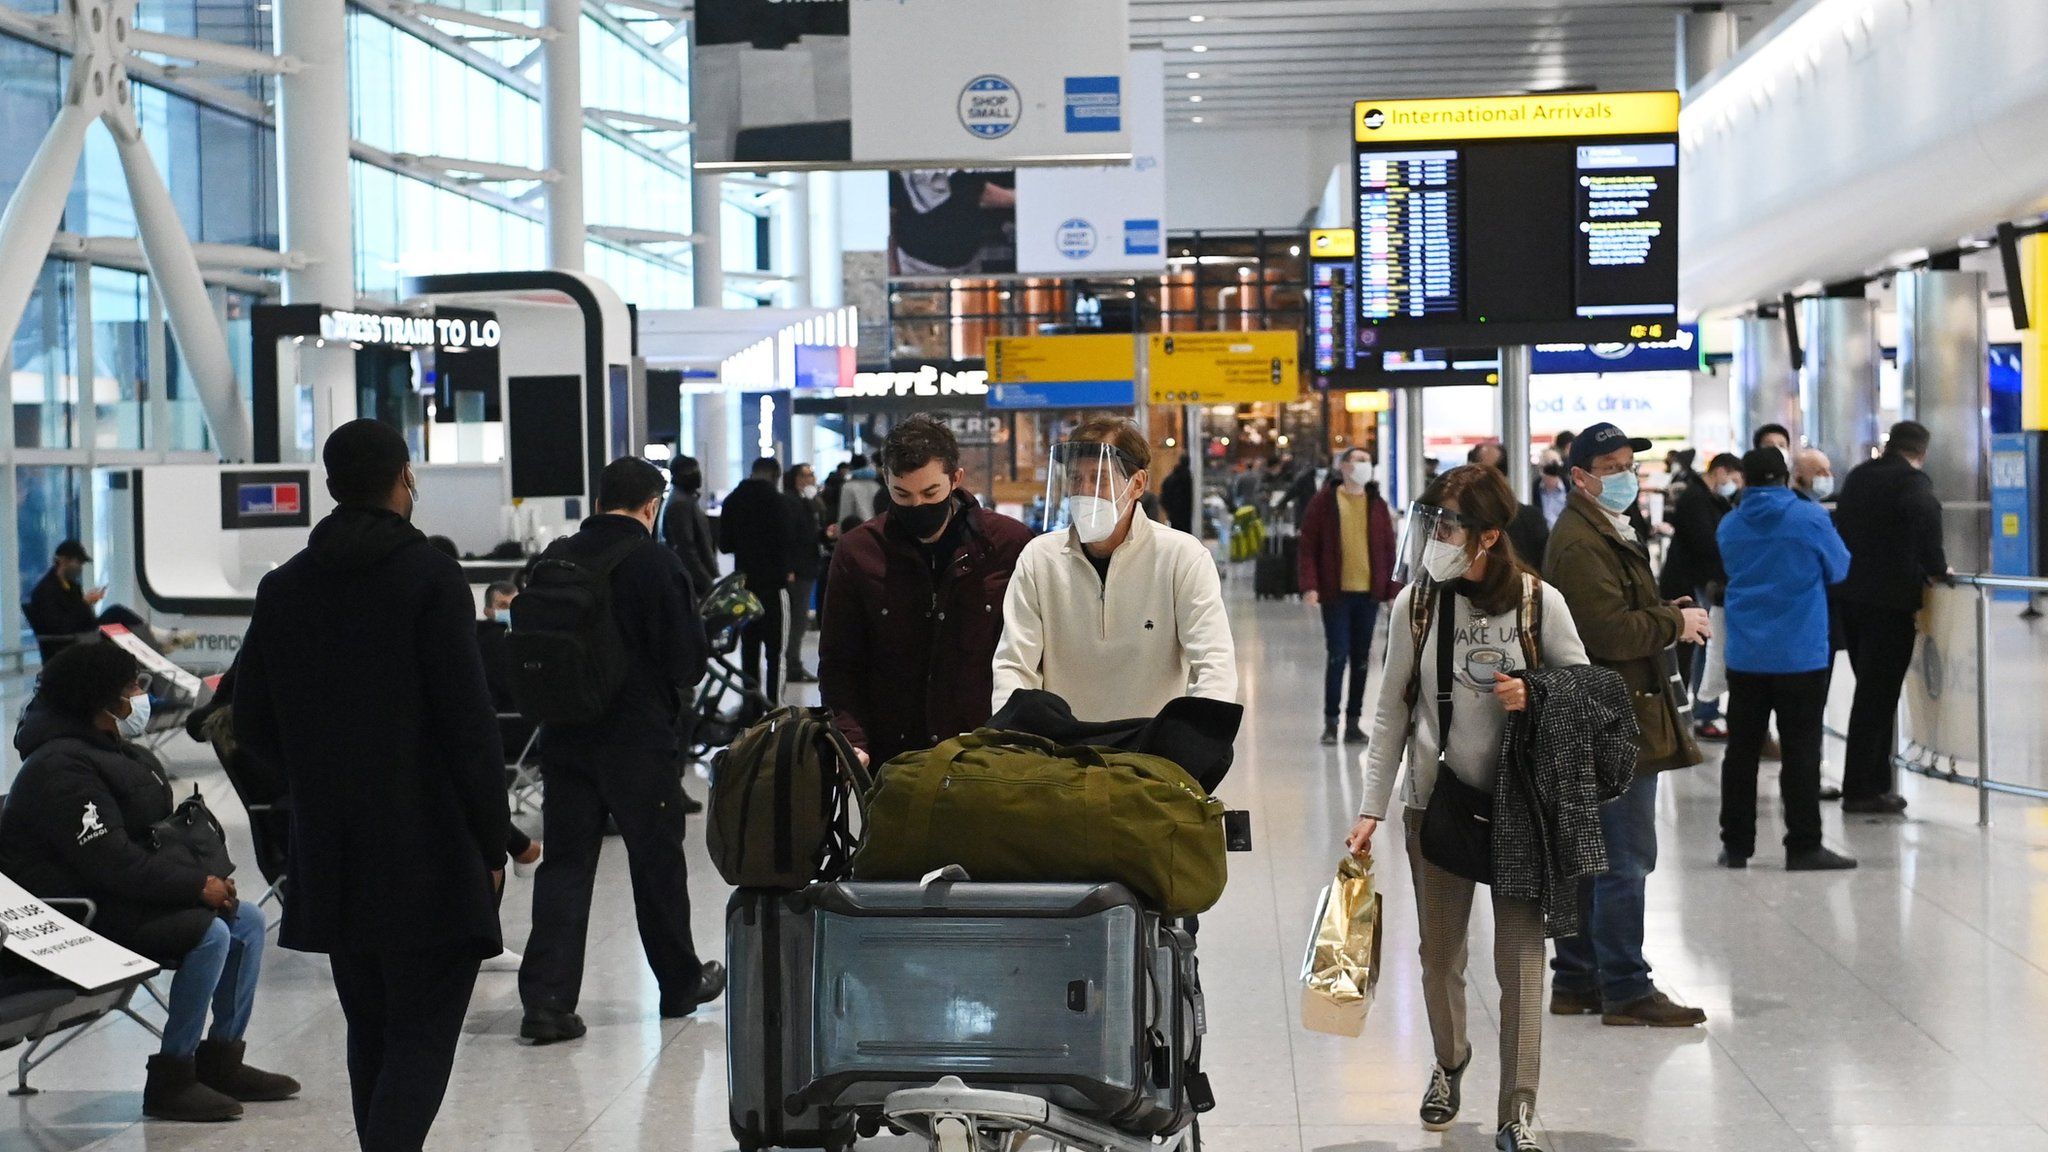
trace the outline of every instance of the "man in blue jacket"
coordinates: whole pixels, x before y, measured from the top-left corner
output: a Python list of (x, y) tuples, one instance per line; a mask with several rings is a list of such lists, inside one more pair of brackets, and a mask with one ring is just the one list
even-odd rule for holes
[(1760, 753), (1774, 712), (1784, 753), (1780, 784), (1785, 823), (1788, 871), (1854, 869), (1856, 862), (1823, 846), (1819, 802), (1824, 715), (1831, 662), (1827, 589), (1847, 577), (1850, 556), (1825, 509), (1788, 489), (1789, 468), (1783, 452), (1768, 446), (1752, 451), (1742, 460), (1746, 490), (1741, 504), (1720, 522), (1717, 537), (1727, 581), (1728, 744), (1722, 765), (1722, 866), (1742, 869), (1755, 850), (1757, 781)]

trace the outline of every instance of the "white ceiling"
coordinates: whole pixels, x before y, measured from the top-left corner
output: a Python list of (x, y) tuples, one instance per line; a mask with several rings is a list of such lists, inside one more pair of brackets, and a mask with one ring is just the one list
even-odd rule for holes
[[(1169, 124), (1187, 125), (1198, 114), (1206, 124), (1343, 124), (1353, 99), (1501, 94), (1582, 86), (1610, 90), (1670, 88), (1674, 84), (1677, 14), (1695, 5), (1668, 0), (1130, 0), (1132, 44), (1160, 44), (1167, 48)], [(1737, 13), (1746, 40), (1795, 0), (1728, 0), (1726, 7)]]

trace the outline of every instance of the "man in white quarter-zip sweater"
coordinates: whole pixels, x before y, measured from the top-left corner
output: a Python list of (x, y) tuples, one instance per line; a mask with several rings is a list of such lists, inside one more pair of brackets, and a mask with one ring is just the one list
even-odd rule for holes
[(1102, 417), (1083, 424), (1069, 441), (1055, 447), (1051, 467), (1055, 489), (1047, 502), (1053, 530), (1024, 546), (1007, 592), (1003, 638), (994, 658), (993, 708), (999, 711), (1016, 690), (1038, 688), (1065, 699), (1077, 719), (1091, 722), (1154, 716), (1171, 700), (1190, 695), (1237, 703), (1238, 683), (1234, 649), (1215, 561), (1201, 541), (1136, 513), (1148, 479), (1150, 448), (1136, 426), (1126, 418)]

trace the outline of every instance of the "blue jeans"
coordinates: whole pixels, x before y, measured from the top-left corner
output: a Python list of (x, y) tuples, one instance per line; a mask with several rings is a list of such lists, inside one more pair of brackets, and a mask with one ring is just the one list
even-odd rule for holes
[(1371, 645), (1380, 603), (1365, 592), (1334, 592), (1322, 601), (1321, 611), (1326, 643), (1325, 718), (1332, 723), (1336, 721), (1347, 667), (1351, 677), (1345, 716), (1354, 723), (1360, 719)]
[(241, 1040), (248, 1026), (259, 979), (267, 925), (263, 910), (254, 903), (243, 902), (234, 920), (213, 919), (199, 944), (185, 954), (173, 976), (168, 997), (168, 1013), (161, 1052), (184, 1060), (193, 1057), (199, 1045), (210, 1002), (214, 1021), (211, 1038), (228, 1041)]
[(1650, 966), (1643, 952), (1647, 879), (1657, 863), (1656, 815), (1657, 775), (1643, 773), (1621, 797), (1601, 808), (1601, 817), (1610, 871), (1582, 882), (1580, 894), (1581, 935), (1557, 940), (1552, 968), (1554, 989), (1581, 995), (1598, 994), (1605, 1010), (1616, 1010), (1645, 997), (1654, 991)]

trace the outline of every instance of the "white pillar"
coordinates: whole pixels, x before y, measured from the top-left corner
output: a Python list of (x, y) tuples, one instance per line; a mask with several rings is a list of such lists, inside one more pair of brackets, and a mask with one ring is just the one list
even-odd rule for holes
[(791, 174), (777, 230), (780, 248), (771, 264), (782, 274), (790, 278), (792, 289), (787, 300), (791, 307), (805, 307), (813, 302), (810, 184), (806, 173)]
[(716, 172), (697, 171), (693, 184), (693, 213), (697, 222), (693, 230), (698, 237), (692, 256), (696, 308), (723, 308), (724, 276), (722, 249), (722, 176)]
[(550, 267), (563, 271), (583, 270), (586, 239), (582, 137), (584, 122), (580, 65), (581, 0), (545, 0), (546, 27), (555, 34), (542, 48), (543, 165), (558, 176), (547, 190), (547, 231)]
[(809, 173), (809, 255), (806, 283), (811, 307), (835, 308), (844, 305), (844, 267), (840, 223), (840, 174), (835, 172)]
[[(283, 302), (351, 308), (356, 298), (350, 166), (350, 128), (347, 84), (345, 0), (292, 0), (273, 9), (275, 40), (279, 54), (298, 57), (302, 68), (277, 79), (281, 247), (307, 257), (307, 267), (283, 272)], [(315, 453), (334, 428), (357, 417), (354, 353), (345, 344), (316, 347), (308, 341), (293, 359), (281, 357), (278, 406), (287, 429), (296, 422), (288, 415), (297, 411), (296, 386), (302, 383), (312, 391)], [(293, 457), (289, 440), (280, 438), (283, 458)], [(296, 359), (297, 380), (284, 369)]]
[(1701, 3), (1677, 15), (1676, 86), (1681, 93), (1687, 91), (1734, 55), (1739, 45), (1739, 28), (1736, 14), (1719, 3)]
[(1525, 499), (1531, 490), (1530, 380), (1533, 350), (1528, 345), (1504, 346), (1499, 351), (1499, 376), (1500, 426), (1507, 480), (1517, 499)]

